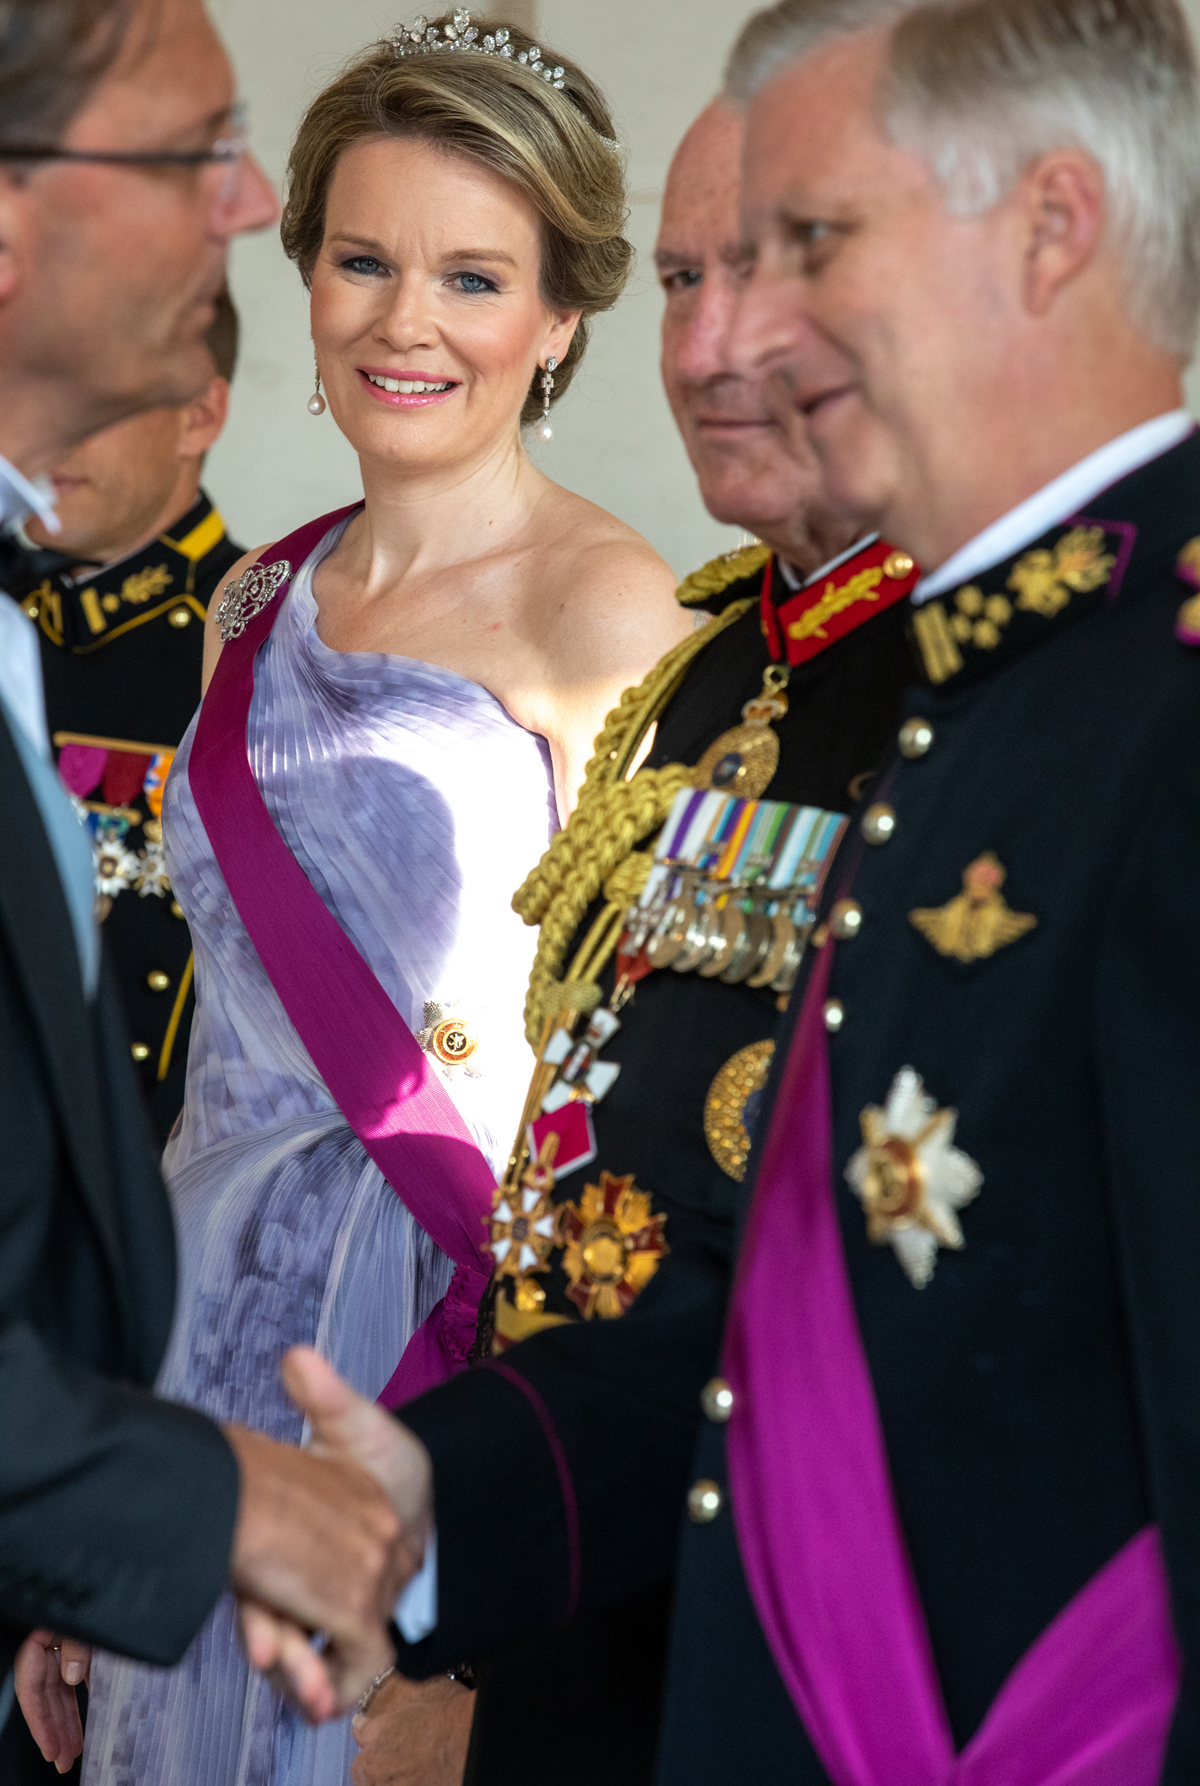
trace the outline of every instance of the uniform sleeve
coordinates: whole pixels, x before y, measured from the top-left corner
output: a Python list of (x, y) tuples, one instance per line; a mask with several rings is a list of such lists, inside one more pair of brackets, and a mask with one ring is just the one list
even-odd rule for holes
[(1096, 1047), (1119, 1258), (1148, 1460), (1150, 1494), (1161, 1534), (1184, 1675), (1162, 1786), (1183, 1786), (1200, 1778), (1200, 1286), (1200, 748), (1200, 715), (1196, 713), (1174, 759), (1177, 768), (1142, 818), (1113, 898), (1099, 965)]
[(165, 1665), (177, 1662), (225, 1586), (238, 1498), (238, 1472), (233, 1453), (217, 1427), (204, 1416), (76, 1366), (57, 1356), (25, 1321), (0, 1317), (0, 1618), (19, 1629), (43, 1625), (147, 1662)]
[(715, 1237), (710, 1244), (698, 1240), (668, 1257), (632, 1309), (622, 1319), (573, 1323), (528, 1339), (482, 1369), (468, 1371), (401, 1410), (401, 1417), (425, 1443), (433, 1459), (438, 1552), (438, 1625), (420, 1644), (400, 1646), (400, 1667), (419, 1678), (567, 1624), (576, 1611), (602, 1605), (667, 1576), (673, 1567), (700, 1412), (700, 1392), (715, 1368), (729, 1288), (728, 1244)]

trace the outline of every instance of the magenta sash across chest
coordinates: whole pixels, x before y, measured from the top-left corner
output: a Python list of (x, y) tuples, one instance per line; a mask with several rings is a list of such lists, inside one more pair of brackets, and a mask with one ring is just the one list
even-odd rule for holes
[[(371, 969), (324, 903), (280, 834), (264, 802), (248, 754), (247, 725), (253, 692), (255, 657), (277, 617), (289, 579), (285, 578), (275, 598), (224, 646), (201, 710), (187, 771), (193, 797), (231, 897), (287, 1014), (343, 1115), (397, 1196), (457, 1269), (446, 1295), (412, 1338), (379, 1400), (396, 1408), (465, 1365), (474, 1337), (479, 1300), (489, 1280), (491, 1260), (481, 1249), (494, 1186), (493, 1173), (417, 1041)], [(310, 523), (262, 555), (261, 564), (300, 566), (331, 527), (354, 510), (348, 508)]]
[(877, 1406), (856, 1317), (832, 1187), (830, 1085), (822, 1009), (833, 949), (828, 945), (814, 968), (766, 1142), (728, 1329), (724, 1369), (736, 1397), (727, 1440), (731, 1496), (744, 1571), (772, 1653), (805, 1728), (834, 1786), (1153, 1786), (1159, 1777), (1181, 1674), (1156, 1527), (1146, 1527), (1087, 1583), (1018, 1662), (965, 1751), (955, 1754), (922, 1610), (894, 1500)]

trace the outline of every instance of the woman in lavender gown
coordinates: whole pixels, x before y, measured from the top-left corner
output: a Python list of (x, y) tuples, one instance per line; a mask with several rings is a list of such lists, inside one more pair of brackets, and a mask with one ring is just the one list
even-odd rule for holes
[[(419, 1041), (435, 1050), (445, 1023), (459, 1021), (475, 1047), (467, 1062), (440, 1066), (448, 1093), (496, 1173), (508, 1154), (531, 1064), (522, 1037), (522, 999), (533, 946), (508, 901), (567, 809), (603, 714), (686, 630), (667, 567), (627, 526), (556, 484), (531, 462), (520, 435), (566, 387), (585, 347), (588, 317), (616, 301), (628, 271), (622, 175), (604, 100), (576, 67), (544, 56), (517, 29), (483, 38), (459, 13), (370, 48), (310, 107), (293, 152), (283, 240), (310, 289), (317, 368), (333, 418), (360, 455), (366, 506), (330, 528), (294, 576), (256, 663), (247, 737), (254, 776), (278, 832)], [(361, 1393), (379, 1396), (412, 1334), (445, 1292), (453, 1268), (370, 1159), (300, 1042), (232, 902), (188, 780), (194, 732), (179, 752), (163, 808), (171, 877), (195, 937), (197, 1002), (184, 1115), (165, 1159), (180, 1231), (182, 1295), (162, 1392), (297, 1443), (303, 1430), (277, 1379), (280, 1356), (294, 1342), (313, 1342)], [(84, 1770), (85, 1786), (346, 1786), (354, 1751), (348, 1720), (311, 1731), (242, 1662), (226, 1598), (176, 1670), (158, 1671), (103, 1655), (94, 1660)], [(209, 673), (222, 646), (210, 619)]]

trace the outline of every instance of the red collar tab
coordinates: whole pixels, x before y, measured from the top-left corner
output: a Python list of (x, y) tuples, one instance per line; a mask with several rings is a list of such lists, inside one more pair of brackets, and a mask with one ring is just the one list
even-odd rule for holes
[(909, 595), (922, 575), (910, 554), (879, 539), (778, 606), (771, 600), (775, 559), (769, 561), (764, 574), (761, 597), (762, 626), (773, 659), (795, 666), (806, 662), (874, 616)]

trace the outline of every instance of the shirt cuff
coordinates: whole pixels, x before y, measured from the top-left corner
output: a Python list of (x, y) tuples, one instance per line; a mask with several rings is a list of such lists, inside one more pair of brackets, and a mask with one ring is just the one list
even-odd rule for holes
[(438, 1622), (437, 1532), (435, 1527), (428, 1538), (421, 1568), (412, 1578), (396, 1603), (394, 1621), (406, 1643), (412, 1645), (419, 1643), (433, 1632)]

